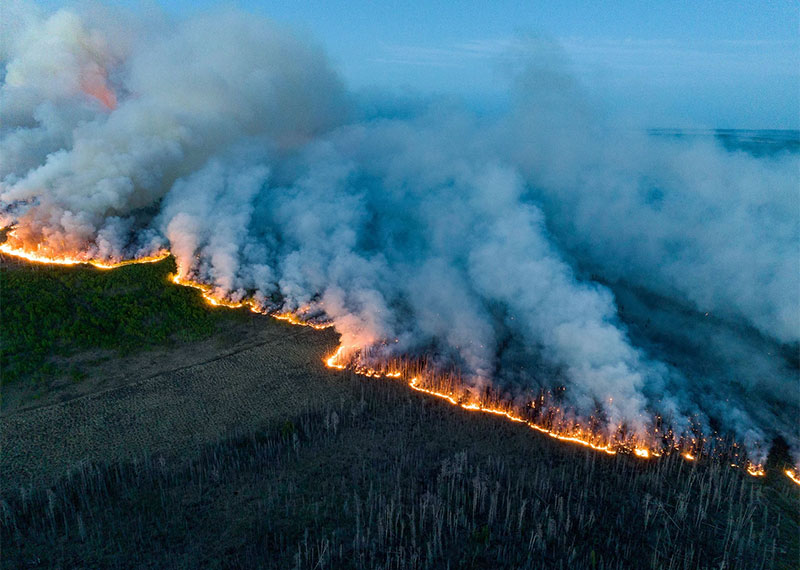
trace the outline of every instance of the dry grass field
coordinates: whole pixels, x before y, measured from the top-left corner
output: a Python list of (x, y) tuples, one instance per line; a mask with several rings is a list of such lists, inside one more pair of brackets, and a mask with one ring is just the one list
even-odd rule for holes
[[(62, 390), (54, 389), (48, 399), (70, 397), (65, 401), (29, 406), (5, 413), (0, 421), (2, 490), (49, 483), (79, 462), (128, 460), (149, 453), (184, 453), (216, 440), (233, 430), (251, 430), (320, 406), (341, 392), (341, 381), (324, 369), (321, 357), (335, 345), (335, 335), (287, 325), (262, 316), (255, 327), (232, 327), (219, 334), (239, 333), (238, 342), (226, 343), (207, 341), (181, 347), (172, 363), (159, 352), (152, 355), (147, 353), (102, 363), (97, 370), (91, 368), (93, 380), (103, 389), (86, 393), (87, 387), (68, 386)], [(137, 363), (148, 360), (150, 365), (136, 368)], [(102, 373), (110, 368), (108, 378), (103, 378)]]

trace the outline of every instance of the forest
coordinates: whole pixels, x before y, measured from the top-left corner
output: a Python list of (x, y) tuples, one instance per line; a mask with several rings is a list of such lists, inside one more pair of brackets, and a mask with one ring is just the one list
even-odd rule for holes
[(82, 350), (103, 349), (122, 355), (145, 348), (183, 341), (197, 340), (212, 335), (221, 321), (242, 318), (241, 312), (208, 307), (195, 292), (171, 285), (167, 278), (175, 269), (174, 259), (169, 258), (158, 263), (129, 265), (109, 272), (89, 266), (65, 267), (17, 263), (12, 260), (0, 264), (0, 276), (2, 321), (0, 338), (3, 360), (3, 380), (5, 384), (18, 381), (42, 383), (56, 375), (68, 374), (77, 381), (86, 373), (77, 366), (64, 371), (52, 360), (57, 356), (68, 356)]

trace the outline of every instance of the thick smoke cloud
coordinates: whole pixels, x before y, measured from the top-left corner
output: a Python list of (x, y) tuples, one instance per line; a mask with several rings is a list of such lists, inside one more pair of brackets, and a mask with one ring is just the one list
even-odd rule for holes
[(182, 276), (205, 281), (229, 299), (254, 297), (262, 306), (331, 319), (348, 349), (369, 348), (373, 356), (427, 353), (443, 366), (457, 365), (474, 388), (493, 385), (511, 396), (564, 384), (567, 403), (580, 415), (603, 408), (608, 424), (642, 428), (654, 412), (670, 415), (678, 428), (690, 420), (715, 421), (750, 443), (781, 433), (797, 446), (794, 420), (799, 406), (795, 349), (800, 331), (798, 155), (786, 152), (766, 159), (724, 149), (712, 141), (658, 138), (618, 127), (592, 113), (577, 88), (550, 56), (533, 57), (512, 83), (517, 103), (507, 116), (490, 120), (442, 102), (418, 103), (401, 112), (389, 96), (366, 103), (347, 91), (319, 49), (260, 18), (228, 10), (179, 22), (135, 20), (120, 29), (121, 14), (61, 12), (46, 14), (15, 3), (4, 18), (4, 77), (0, 92), (0, 225), (17, 224), (10, 241), (54, 256), (65, 254), (114, 259), (142, 255), (167, 246), (177, 258)]
[(130, 42), (130, 53), (123, 56), (108, 48), (116, 38), (106, 37), (101, 28), (90, 28), (73, 12), (61, 11), (16, 31), (11, 40), (1, 98), (4, 120), (3, 161), (0, 173), (5, 179), (2, 200), (9, 202), (37, 201), (20, 230), (28, 240), (74, 250), (85, 249), (110, 218), (123, 217), (158, 202), (175, 181), (199, 168), (217, 151), (245, 137), (261, 136), (278, 148), (295, 146), (342, 119), (344, 112), (343, 88), (320, 52), (265, 23), (228, 11), (177, 24), (177, 28), (155, 29)]

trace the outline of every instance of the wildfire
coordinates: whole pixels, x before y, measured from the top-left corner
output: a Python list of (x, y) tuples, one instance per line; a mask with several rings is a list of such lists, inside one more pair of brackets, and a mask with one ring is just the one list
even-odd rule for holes
[[(641, 459), (657, 458), (663, 456), (658, 451), (644, 447), (636, 446), (632, 448), (616, 447), (610, 443), (596, 443), (595, 435), (579, 428), (563, 431), (546, 427), (524, 418), (507, 408), (487, 406), (476, 402), (466, 402), (451, 392), (438, 391), (426, 386), (417, 374), (406, 381), (411, 389), (446, 401), (465, 410), (492, 414), (504, 417), (513, 422), (526, 424), (530, 428), (545, 434), (557, 440), (576, 444), (614, 456), (620, 451), (626, 451)], [(372, 378), (387, 378), (400, 379), (404, 375), (398, 370), (381, 370), (358, 364), (346, 364), (345, 355), (356, 350), (340, 345), (334, 353), (323, 360), (327, 367), (339, 370), (349, 369), (355, 374)], [(762, 477), (766, 473), (760, 464), (746, 463), (745, 470), (748, 474), (755, 477)], [(696, 461), (697, 456), (688, 451), (681, 454), (686, 461)], [(800, 478), (788, 469), (785, 473), (796, 483), (800, 485)], [(732, 463), (733, 468), (738, 466)]]
[(339, 359), (343, 353), (344, 347), (342, 344), (332, 355), (325, 360), (325, 364), (330, 368), (333, 368), (343, 370), (345, 367), (345, 365), (340, 363)]
[(285, 321), (293, 325), (310, 327), (319, 330), (326, 329), (332, 327), (333, 323), (316, 323), (307, 321), (300, 318), (294, 313), (288, 312), (284, 312), (280, 313), (271, 313), (272, 317), (279, 320)]
[[(114, 261), (96, 259), (91, 257), (74, 257), (66, 255), (51, 255), (13, 246), (8, 241), (0, 244), (0, 253), (15, 257), (29, 262), (38, 264), (67, 266), (88, 265), (103, 270), (109, 270), (130, 265), (161, 262), (170, 256), (171, 252), (167, 250), (161, 250), (152, 255), (130, 259)], [(205, 302), (212, 306), (235, 309), (242, 308), (247, 308), (253, 312), (263, 314), (267, 312), (253, 299), (247, 298), (240, 301), (235, 301), (216, 295), (213, 287), (207, 284), (181, 277), (179, 272), (168, 277), (174, 284), (195, 289), (200, 292)], [(281, 312), (269, 314), (274, 318), (288, 322), (293, 325), (305, 326), (320, 330), (331, 327), (333, 323), (317, 323), (304, 320), (294, 313)], [(13, 238), (13, 230), (8, 234)]]
[[(438, 391), (425, 385), (418, 374), (405, 381), (411, 389), (446, 401), (465, 410), (502, 416), (513, 422), (525, 424), (530, 428), (560, 441), (572, 443), (611, 455), (616, 455), (620, 450), (642, 459), (649, 459), (663, 455), (656, 450), (641, 446), (628, 447), (618, 444), (598, 442), (596, 434), (578, 427), (566, 428), (562, 430), (538, 424), (517, 414), (511, 408), (487, 405), (472, 401), (467, 401), (451, 392)], [(172, 255), (168, 250), (162, 250), (150, 256), (116, 261), (101, 260), (89, 257), (73, 257), (65, 255), (52, 256), (27, 249), (14, 247), (6, 241), (0, 245), (0, 253), (12, 256), (34, 263), (66, 266), (89, 265), (102, 270), (109, 270), (133, 264), (152, 263), (161, 261)], [(235, 309), (246, 308), (255, 313), (267, 314), (276, 319), (298, 326), (304, 326), (320, 330), (332, 327), (333, 323), (320, 323), (304, 320), (300, 314), (293, 312), (268, 313), (253, 297), (235, 301), (219, 296), (213, 286), (180, 276), (180, 272), (169, 277), (174, 284), (198, 290), (209, 305)], [(356, 374), (372, 378), (404, 379), (401, 370), (381, 370), (346, 361), (347, 352), (356, 352), (357, 348), (348, 349), (341, 344), (334, 353), (324, 359), (325, 366), (339, 370), (349, 369)], [(766, 473), (760, 464), (747, 463), (744, 470), (753, 477), (763, 477)], [(786, 469), (784, 474), (796, 484), (800, 486), (800, 475), (794, 469)], [(688, 461), (695, 461), (697, 456), (686, 450), (680, 455)]]
[(214, 288), (209, 285), (181, 277), (178, 273), (170, 276), (170, 280), (175, 284), (195, 289), (201, 292), (202, 297), (209, 305), (235, 309), (248, 307), (252, 312), (260, 313), (262, 312), (256, 302), (251, 299), (247, 299), (240, 301), (233, 301), (214, 295)]
[(170, 251), (163, 250), (151, 256), (147, 256), (129, 260), (111, 261), (99, 260), (91, 258), (83, 258), (64, 256), (53, 257), (24, 249), (14, 247), (7, 242), (0, 244), (0, 252), (15, 257), (34, 263), (53, 265), (72, 266), (86, 264), (102, 270), (109, 270), (133, 264), (155, 263), (163, 260), (170, 256)]
[[(616, 455), (617, 451), (609, 444), (599, 444), (592, 441), (590, 435), (579, 430), (560, 432), (535, 423), (516, 414), (509, 409), (487, 406), (474, 402), (464, 402), (451, 393), (441, 392), (424, 386), (418, 375), (407, 380), (408, 386), (412, 389), (447, 401), (466, 410), (492, 414), (502, 416), (511, 421), (525, 424), (530, 428), (562, 441), (578, 444), (611, 455)], [(380, 378), (384, 377), (397, 379), (402, 378), (402, 371), (383, 371), (363, 366), (355, 366), (350, 369), (358, 375), (374, 378)], [(345, 351), (345, 346), (340, 346), (331, 356), (325, 359), (325, 363), (328, 367), (341, 370), (348, 367), (340, 361)]]
[(246, 308), (255, 313), (262, 314), (268, 314), (275, 319), (287, 322), (293, 325), (300, 326), (304, 326), (320, 330), (332, 327), (332, 323), (317, 323), (304, 320), (295, 313), (285, 312), (279, 312), (269, 313), (254, 299), (250, 298), (246, 298), (239, 301), (235, 301), (215, 295), (215, 289), (210, 285), (182, 277), (178, 274), (172, 274), (169, 279), (175, 284), (195, 289), (201, 292), (202, 297), (209, 305), (235, 309)]

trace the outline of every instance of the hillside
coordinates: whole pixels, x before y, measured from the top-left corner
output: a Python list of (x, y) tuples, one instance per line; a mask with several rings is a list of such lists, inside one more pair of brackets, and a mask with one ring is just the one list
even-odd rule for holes
[[(336, 344), (332, 333), (201, 306), (197, 293), (166, 284), (168, 264), (100, 272), (90, 269), (31, 268), (26, 265), (3, 269), (3, 333), (4, 364), (10, 327), (28, 328), (25, 315), (41, 315), (46, 303), (82, 302), (88, 314), (98, 314), (92, 290), (108, 291), (103, 307), (125, 307), (137, 303), (107, 303), (124, 295), (160, 294), (159, 302), (138, 304), (139, 318), (131, 338), (149, 339), (121, 351), (70, 339), (77, 330), (63, 328), (56, 317), (50, 330), (70, 330), (41, 353), (40, 365), (20, 374), (2, 389), (17, 395), (2, 419), (2, 566), (5, 568), (794, 568), (800, 556), (800, 502), (797, 487), (771, 472), (757, 480), (727, 465), (687, 462), (677, 456), (650, 462), (624, 456), (609, 457), (535, 433), (501, 418), (461, 410), (392, 382), (332, 372), (322, 366), (321, 359)], [(175, 327), (164, 337), (150, 337), (147, 326), (161, 327), (175, 309), (169, 296), (182, 295), (209, 325), (194, 337), (180, 331), (193, 328), (191, 312), (173, 320)], [(28, 295), (25, 283), (45, 279), (64, 284), (47, 296)], [(83, 374), (65, 383), (63, 363), (81, 367)], [(25, 399), (25, 382), (37, 382), (39, 397)], [(127, 279), (127, 288), (102, 286), (107, 280)], [(105, 350), (102, 361), (94, 362), (88, 355)], [(25, 310), (8, 306), (24, 298)]]

